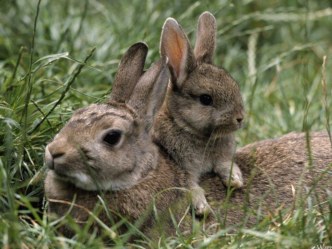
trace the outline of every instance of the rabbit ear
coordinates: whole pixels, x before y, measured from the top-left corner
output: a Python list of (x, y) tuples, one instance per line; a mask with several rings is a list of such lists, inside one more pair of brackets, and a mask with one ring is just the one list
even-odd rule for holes
[(110, 96), (110, 100), (121, 103), (125, 103), (131, 94), (136, 84), (139, 80), (143, 72), (145, 61), (147, 55), (148, 49), (147, 44), (140, 42), (131, 46), (123, 56), (120, 62), (115, 78)]
[(145, 121), (149, 129), (153, 121), (153, 118), (162, 105), (166, 92), (167, 86), (169, 79), (168, 71), (165, 60), (162, 58), (148, 69), (143, 75), (137, 84), (130, 99), (128, 103)]
[(196, 66), (196, 62), (191, 48), (188, 40), (180, 25), (178, 24), (176, 20), (172, 18), (168, 18), (165, 22), (163, 28), (161, 36), (161, 40), (160, 51), (161, 55), (168, 58), (168, 65), (170, 69), (172, 80), (172, 82), (178, 84), (178, 87), (180, 87), (187, 77), (189, 73), (193, 71)]
[(212, 58), (215, 50), (216, 44), (216, 20), (214, 16), (209, 12), (206, 11), (200, 15), (198, 22), (196, 43), (194, 51), (195, 57), (198, 63), (202, 63), (202, 62), (210, 64), (212, 63)]

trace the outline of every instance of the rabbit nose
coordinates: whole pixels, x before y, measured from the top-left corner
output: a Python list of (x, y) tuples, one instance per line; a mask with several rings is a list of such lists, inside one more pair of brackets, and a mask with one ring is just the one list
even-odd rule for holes
[(241, 111), (238, 111), (237, 116), (236, 114), (235, 119), (239, 126), (240, 125), (243, 123), (244, 117), (244, 113), (241, 109)]
[(45, 165), (50, 169), (54, 169), (53, 157), (49, 150), (48, 145), (45, 150)]
[(65, 155), (65, 152), (62, 150), (58, 150), (60, 149), (56, 146), (51, 146), (52, 144), (49, 145), (48, 144), (45, 150), (45, 162), (46, 166), (50, 169), (54, 169), (54, 160), (57, 158), (59, 158)]
[(243, 118), (238, 118), (236, 119), (239, 124), (241, 124), (243, 120)]

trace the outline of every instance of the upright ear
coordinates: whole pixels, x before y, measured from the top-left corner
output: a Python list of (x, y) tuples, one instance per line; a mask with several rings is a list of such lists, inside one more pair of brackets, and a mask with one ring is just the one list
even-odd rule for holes
[(127, 101), (140, 78), (143, 72), (145, 61), (147, 55), (148, 49), (147, 44), (140, 42), (136, 43), (129, 48), (123, 56), (120, 62), (115, 78), (110, 96), (110, 100), (121, 103), (125, 103)]
[(207, 63), (211, 65), (216, 45), (216, 30), (217, 32), (216, 24), (216, 20), (214, 16), (209, 12), (205, 12), (200, 15), (198, 22), (196, 43), (194, 50), (195, 57), (198, 63)]
[(160, 52), (162, 57), (168, 57), (168, 66), (170, 70), (172, 83), (176, 83), (179, 88), (182, 84), (186, 79), (189, 73), (193, 71), (196, 66), (196, 62), (191, 48), (188, 40), (180, 25), (178, 24), (176, 20), (172, 18), (168, 18), (165, 22), (162, 31), (161, 37)]
[(154, 117), (162, 105), (166, 94), (169, 78), (167, 66), (164, 58), (162, 58), (148, 69), (143, 75), (137, 84), (130, 99), (128, 103), (145, 121), (147, 129), (150, 129), (153, 122)]

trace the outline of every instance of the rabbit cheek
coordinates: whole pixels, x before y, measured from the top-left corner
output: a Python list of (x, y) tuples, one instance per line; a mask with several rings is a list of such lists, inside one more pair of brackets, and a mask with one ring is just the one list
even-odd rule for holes
[(187, 127), (192, 127), (190, 128), (194, 131), (192, 132), (195, 133), (199, 136), (210, 136), (215, 127), (214, 123), (211, 119), (211, 112), (210, 108), (203, 107), (203, 109), (201, 105), (192, 105), (191, 108), (186, 109), (188, 110), (183, 110), (183, 118), (185, 121)]
[(80, 188), (89, 190), (93, 188), (91, 182), (92, 182), (85, 169), (84, 162), (80, 157), (77, 151), (68, 149), (66, 153), (60, 155), (56, 154), (52, 154), (47, 148), (45, 155), (46, 164), (48, 165), (50, 169), (54, 170), (54, 171), (59, 179), (69, 182)]
[(70, 175), (69, 181), (73, 183), (78, 188), (92, 191), (94, 190), (98, 190), (98, 188), (93, 181), (90, 176), (82, 172), (75, 172), (71, 174)]
[(190, 106), (186, 111), (185, 109), (185, 115), (184, 115), (187, 120), (188, 123), (192, 124), (192, 125), (197, 131), (202, 132), (213, 129), (213, 121), (211, 120), (213, 112), (213, 107), (205, 106), (200, 105), (202, 104), (196, 102)]
[(133, 156), (129, 154), (123, 155), (117, 155), (113, 154), (113, 155), (107, 158), (109, 159), (104, 161), (102, 160), (99, 162), (101, 166), (100, 167), (101, 172), (99, 174), (103, 176), (103, 178), (107, 178), (106, 181), (111, 179), (118, 178), (121, 174), (132, 171), (134, 167), (135, 158), (131, 157)]

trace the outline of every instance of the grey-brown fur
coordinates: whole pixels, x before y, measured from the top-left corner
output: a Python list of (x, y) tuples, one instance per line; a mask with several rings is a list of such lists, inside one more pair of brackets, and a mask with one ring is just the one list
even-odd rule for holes
[[(290, 211), (299, 200), (306, 202), (308, 195), (304, 194), (306, 189), (315, 189), (320, 199), (314, 201), (315, 204), (324, 203), (327, 199), (327, 191), (332, 191), (332, 151), (330, 142), (326, 132), (313, 132), (311, 137), (312, 164), (310, 168), (306, 139), (304, 133), (291, 133), (276, 139), (270, 139), (250, 144), (238, 150), (235, 159), (242, 171), (246, 184), (242, 189), (233, 191), (226, 204), (228, 189), (222, 184), (217, 176), (210, 174), (202, 178), (201, 185), (205, 190), (207, 198), (219, 220), (214, 219), (215, 215), (211, 215), (207, 226), (214, 224), (219, 221), (226, 222), (220, 226), (235, 226), (244, 222), (246, 217), (248, 218), (246, 226), (252, 225), (259, 221), (256, 214), (260, 206), (261, 218), (282, 208), (282, 211)], [(133, 222), (145, 215), (149, 215), (141, 230), (149, 234), (153, 220), (152, 210), (148, 211), (155, 196), (160, 197), (156, 203), (160, 213), (165, 212), (176, 203), (180, 204), (172, 210), (179, 220), (188, 206), (184, 192), (173, 187), (186, 187), (186, 173), (178, 167), (174, 167), (173, 163), (162, 154), (157, 168), (149, 172), (142, 182), (127, 190), (112, 192), (104, 192), (102, 196), (105, 200), (114, 220), (118, 221), (117, 213)], [(98, 200), (98, 192), (84, 191), (62, 181), (58, 181), (50, 172), (45, 181), (45, 192), (49, 202), (49, 211), (61, 216), (69, 210), (72, 200), (76, 194), (76, 203), (92, 211)], [(71, 214), (78, 221), (84, 223), (89, 217), (87, 212), (79, 208), (73, 208)], [(168, 222), (159, 230), (160, 234), (164, 232), (170, 234), (176, 231)], [(104, 212), (98, 217), (108, 225), (114, 224)], [(189, 230), (191, 219), (187, 218), (182, 231)], [(67, 204), (51, 201), (55, 200), (66, 200)], [(316, 198), (312, 191), (309, 198)], [(71, 233), (67, 230), (63, 230), (67, 236)]]
[[(48, 167), (55, 172), (57, 176), (73, 184), (77, 187), (88, 191), (125, 189), (139, 183), (149, 170), (157, 167), (158, 151), (151, 141), (148, 128), (152, 125), (154, 113), (158, 110), (163, 102), (167, 85), (167, 72), (165, 63), (161, 60), (144, 73), (143, 69), (148, 47), (142, 43), (137, 43), (129, 48), (120, 63), (110, 98), (106, 104), (94, 104), (76, 111), (66, 125), (47, 146), (45, 150), (45, 160)], [(152, 101), (152, 93), (156, 99)]]
[[(243, 173), (245, 185), (243, 190), (235, 190), (228, 202), (229, 208), (225, 226), (228, 226), (243, 222), (244, 210), (251, 214), (248, 222), (249, 226), (257, 221), (254, 214), (260, 206), (263, 216), (269, 213), (276, 213), (278, 209), (283, 212), (288, 211), (297, 206), (300, 201), (307, 204), (308, 196), (310, 196), (315, 204), (322, 203), (326, 208), (328, 205), (326, 201), (328, 197), (327, 191), (332, 191), (332, 147), (327, 132), (312, 132), (309, 139), (312, 161), (310, 161), (305, 133), (297, 133), (293, 132), (279, 138), (266, 140), (247, 145), (236, 152), (235, 160)], [(214, 202), (213, 206), (215, 209), (218, 203), (226, 198), (226, 193), (225, 189), (218, 193), (218, 178), (211, 181), (204, 181), (204, 186), (207, 192), (207, 199)], [(318, 194), (319, 200), (315, 200), (315, 190)], [(220, 212), (222, 217), (224, 212)], [(222, 189), (224, 187), (219, 184)]]
[[(151, 206), (153, 197), (155, 197), (161, 212), (166, 211), (174, 202), (182, 192), (177, 189), (164, 190), (169, 187), (178, 187), (185, 186), (185, 172), (174, 167), (174, 162), (168, 159), (151, 140), (150, 131), (155, 114), (163, 103), (168, 81), (168, 75), (165, 63), (162, 59), (153, 65), (144, 73), (142, 65), (145, 61), (147, 50), (146, 44), (138, 43), (131, 46), (121, 60), (110, 98), (105, 104), (94, 104), (76, 111), (68, 122), (45, 148), (45, 162), (49, 169), (45, 181), (45, 195), (49, 203), (49, 212), (60, 216), (65, 214), (72, 201), (77, 200), (71, 214), (79, 224), (86, 221), (89, 216), (88, 210), (92, 211), (98, 200), (97, 195), (103, 193), (111, 211), (125, 217), (130, 221), (134, 221), (141, 217)], [(109, 226), (112, 219), (120, 220), (115, 217), (109, 218), (106, 212), (101, 212), (100, 217)], [(149, 227), (154, 223), (152, 219), (148, 219), (143, 225)], [(70, 235), (71, 231), (66, 227), (61, 231), (66, 235)]]
[[(179, 169), (165, 156), (161, 156), (158, 160), (158, 166), (156, 169), (149, 171), (142, 181), (133, 187), (119, 191), (88, 191), (78, 188), (73, 185), (58, 178), (53, 171), (49, 171), (46, 177), (44, 185), (45, 191), (49, 206), (48, 210), (49, 214), (55, 214), (60, 217), (66, 214), (71, 207), (70, 214), (78, 224), (84, 225), (90, 216), (88, 211), (92, 212), (98, 203), (101, 204), (98, 198), (99, 195), (105, 202), (111, 216), (108, 216), (104, 209), (99, 213), (98, 218), (108, 226), (110, 227), (124, 218), (133, 224), (142, 218), (142, 225), (137, 228), (149, 234), (153, 232), (159, 236), (163, 234), (168, 235), (174, 233), (174, 228), (171, 226), (168, 211), (169, 208), (175, 208), (172, 210), (183, 210), (186, 206), (186, 193), (179, 189), (186, 186), (186, 178), (185, 173)], [(157, 205), (159, 219), (163, 219), (160, 223), (156, 224), (152, 210), (154, 203)], [(60, 232), (66, 236), (70, 236), (74, 235), (72, 230), (65, 226), (60, 229)], [(119, 232), (126, 232), (126, 227), (120, 227)], [(181, 203), (183, 207), (177, 208)], [(76, 203), (73, 208), (72, 203)]]
[[(168, 57), (168, 64), (171, 74), (170, 86), (163, 106), (155, 122), (153, 135), (156, 142), (165, 149), (170, 156), (175, 160), (178, 166), (186, 170), (190, 178), (188, 182), (192, 195), (193, 206), (197, 215), (202, 215), (210, 210), (202, 189), (199, 185), (200, 176), (209, 172), (216, 172), (220, 177), (224, 184), (239, 188), (243, 185), (241, 172), (238, 166), (232, 162), (235, 151), (235, 145), (234, 132), (241, 127), (244, 114), (244, 109), (242, 99), (238, 85), (228, 72), (213, 65), (212, 60), (216, 42), (216, 20), (210, 12), (205, 12), (199, 17), (196, 43), (193, 51), (191, 48), (189, 42), (180, 25), (173, 18), (168, 18), (163, 27), (160, 49), (162, 57)], [(203, 97), (211, 99), (211, 103), (204, 101)]]

